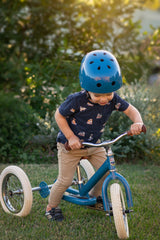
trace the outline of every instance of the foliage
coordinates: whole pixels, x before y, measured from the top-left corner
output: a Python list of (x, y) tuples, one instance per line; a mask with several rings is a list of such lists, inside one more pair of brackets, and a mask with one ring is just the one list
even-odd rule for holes
[(77, 81), (79, 69), (79, 64), (75, 62), (73, 63), (70, 61), (65, 61), (62, 59), (57, 59), (57, 61), (52, 61), (48, 59), (45, 59), (40, 62), (34, 64), (26, 65), (25, 70), (26, 80), (26, 84), (21, 89), (20, 95), (27, 103), (31, 105), (34, 110), (42, 117), (44, 118), (47, 111), (51, 115), (56, 108), (59, 103), (69, 94), (73, 91), (78, 91), (80, 88), (78, 81)]
[[(83, 52), (83, 51), (87, 52), (94, 48), (94, 44), (98, 44), (98, 48), (109, 46), (106, 48), (123, 50), (135, 45), (133, 40), (137, 35), (137, 23), (133, 23), (131, 19), (133, 12), (139, 7), (138, 3), (132, 3), (130, 0), (127, 4), (125, 0), (108, 1), (107, 3), (104, 1), (93, 1), (92, 4), (82, 1), (73, 0), (39, 1), (35, 0), (31, 2), (28, 0), (18, 2), (14, 0), (11, 2), (6, 0), (2, 2), (1, 14), (3, 29), (1, 33), (3, 43), (10, 44), (10, 46), (8, 50), (13, 51), (15, 47), (18, 47), (17, 51), (20, 53), (25, 53), (27, 58), (31, 59), (37, 57), (55, 56), (60, 52), (67, 53), (67, 49), (72, 50), (72, 53)], [(122, 40), (124, 44), (119, 44)], [(70, 54), (71, 57), (75, 55), (74, 54)], [(8, 39), (4, 39), (6, 35)], [(129, 39), (126, 43), (125, 39)]]
[(0, 122), (0, 156), (1, 162), (15, 162), (22, 161), (22, 162), (26, 160), (26, 158), (28, 162), (30, 160), (24, 151), (25, 148), (29, 141), (38, 131), (36, 124), (36, 119), (32, 110), (30, 106), (17, 99), (10, 94), (4, 94), (1, 90), (0, 95), (0, 117), (1, 115)]
[[(113, 52), (118, 58), (122, 66), (122, 70), (125, 69), (125, 74), (131, 72), (130, 78), (125, 78), (130, 82), (142, 75), (142, 71), (138, 60), (136, 64), (138, 71), (132, 71), (133, 60), (135, 61), (134, 52), (140, 42), (139, 36), (140, 22), (132, 22), (132, 16), (135, 10), (141, 7), (141, 4), (133, 1), (118, 0), (112, 1), (91, 1), (66, 0), (45, 1), (29, 0), (21, 1), (11, 0), (13, 1), (3, 0), (1, 4), (0, 15), (0, 39), (1, 49), (0, 66), (2, 70), (0, 75), (1, 81), (1, 85), (6, 88), (18, 92), (19, 88), (26, 85), (26, 73), (25, 68), (29, 66), (35, 70), (33, 74), (38, 78), (39, 74), (37, 64), (42, 67), (42, 73), (41, 77), (45, 82), (48, 78), (50, 83), (57, 83), (58, 78), (61, 85), (67, 86), (67, 82), (64, 77), (67, 73), (69, 63), (64, 60), (70, 60), (70, 69), (74, 62), (79, 62), (82, 58), (84, 54), (91, 50), (102, 48)], [(46, 64), (45, 59), (50, 59), (53, 67), (53, 71), (46, 72)], [(75, 77), (75, 73), (73, 70), (71, 76), (71, 82)], [(64, 64), (58, 65), (58, 64), (62, 59)], [(65, 73), (59, 76), (60, 70)], [(124, 67), (121, 63), (125, 62)], [(143, 57), (143, 52), (140, 53)]]
[(159, 0), (145, 0), (147, 1), (143, 1), (144, 6), (148, 8), (152, 9), (156, 10), (154, 9), (159, 9), (160, 8), (160, 4)]
[[(126, 160), (131, 162), (140, 161), (150, 161), (150, 160), (156, 164), (160, 164), (159, 158), (160, 156), (160, 138), (158, 134), (159, 129), (159, 125), (160, 113), (158, 110), (160, 108), (160, 104), (159, 91), (157, 91), (157, 96), (154, 90), (145, 86), (147, 85), (142, 85), (139, 83), (135, 83), (137, 84), (132, 84), (128, 86), (123, 87), (119, 92), (120, 96), (124, 97), (127, 101), (137, 108), (141, 114), (145, 125), (146, 125), (147, 131), (146, 135), (142, 134), (138, 136), (128, 137), (124, 138), (113, 146), (113, 149), (118, 158), (119, 162)], [(132, 123), (130, 119), (122, 114), (118, 112), (114, 112), (110, 118), (108, 122), (106, 130), (103, 138), (107, 139), (111, 139), (117, 136), (128, 129)]]

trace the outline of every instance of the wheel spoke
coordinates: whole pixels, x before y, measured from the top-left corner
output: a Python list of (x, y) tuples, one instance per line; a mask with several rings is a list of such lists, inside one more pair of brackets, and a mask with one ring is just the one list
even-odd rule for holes
[(1, 173), (0, 184), (0, 199), (3, 210), (7, 213), (11, 213), (12, 214), (20, 217), (27, 216), (30, 212), (32, 205), (33, 198), (32, 193), (32, 188), (29, 180), (27, 176), (23, 170), (20, 167), (12, 165), (14, 166), (9, 166), (4, 169)]
[(22, 189), (22, 186), (19, 180), (15, 175), (9, 174), (4, 178), (4, 180), (2, 188), (3, 189), (2, 192), (3, 198), (6, 206), (9, 210), (9, 211), (13, 213), (17, 213), (22, 209), (24, 202), (24, 198), (23, 194), (14, 194), (12, 193), (18, 189)]

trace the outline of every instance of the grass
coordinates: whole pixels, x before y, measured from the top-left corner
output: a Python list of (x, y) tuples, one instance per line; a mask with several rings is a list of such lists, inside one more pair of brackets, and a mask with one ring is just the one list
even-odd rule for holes
[[(64, 201), (61, 202), (61, 207), (66, 219), (63, 223), (48, 222), (44, 215), (47, 203), (47, 199), (42, 199), (38, 192), (33, 192), (33, 204), (31, 213), (25, 218), (16, 217), (5, 213), (0, 204), (0, 239), (3, 240), (48, 240), (63, 240), (61, 239), (70, 240), (87, 240), (92, 239), (103, 240), (107, 239), (114, 240), (118, 239), (116, 233), (114, 223), (112, 217), (111, 223), (109, 218), (105, 216), (104, 212), (96, 211), (68, 203)], [(124, 164), (117, 166), (119, 172), (126, 177), (130, 185), (132, 191), (134, 206), (134, 213), (131, 214), (131, 220), (129, 217), (130, 240), (160, 240), (160, 208), (159, 204), (160, 196), (160, 190), (159, 186), (160, 182), (160, 167), (157, 166), (147, 165), (148, 166)], [(44, 165), (19, 165), (27, 174), (31, 183), (32, 187), (38, 186), (41, 181), (43, 180), (50, 184), (52, 183), (57, 174), (57, 165)], [(4, 168), (8, 165), (0, 165), (0, 173)]]

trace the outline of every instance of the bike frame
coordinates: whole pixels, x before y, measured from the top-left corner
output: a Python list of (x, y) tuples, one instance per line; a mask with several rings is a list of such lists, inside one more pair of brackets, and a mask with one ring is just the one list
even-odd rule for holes
[[(94, 147), (107, 147), (107, 156), (106, 160), (102, 165), (95, 173), (87, 182), (88, 183), (84, 184), (81, 178), (80, 171), (80, 166), (77, 166), (78, 186), (79, 190), (77, 190), (72, 187), (68, 188), (63, 196), (63, 199), (69, 202), (80, 205), (84, 205), (89, 206), (93, 205), (97, 203), (97, 198), (95, 197), (90, 197), (89, 194), (90, 191), (105, 174), (105, 173), (109, 172), (109, 174), (105, 179), (102, 186), (102, 195), (104, 210), (109, 212), (109, 216), (110, 214), (110, 203), (107, 191), (108, 189), (109, 183), (113, 180), (119, 180), (122, 184), (124, 186), (128, 208), (134, 207), (133, 206), (133, 204), (131, 190), (129, 185), (126, 179), (120, 174), (116, 172), (114, 156), (112, 151), (111, 149), (111, 145), (113, 144), (123, 137), (127, 135), (132, 137), (132, 134), (130, 130), (126, 132), (125, 132), (114, 139), (110, 141), (105, 141), (101, 143), (97, 143), (95, 144), (87, 142), (83, 142), (82, 144), (83, 146)], [(48, 186), (45, 182), (41, 182), (40, 187), (35, 189), (36, 190), (34, 191), (39, 190), (41, 196), (45, 198), (49, 195), (49, 188), (53, 187), (50, 185)], [(141, 133), (142, 132), (146, 133), (146, 128), (144, 124), (142, 127)], [(67, 145), (65, 146), (67, 150), (71, 150), (67, 143)]]
[(83, 184), (79, 174), (79, 165), (77, 168), (78, 182), (79, 190), (73, 189), (75, 188), (70, 187), (65, 191), (69, 193), (70, 194), (65, 194), (63, 195), (63, 199), (69, 202), (80, 205), (92, 205), (96, 204), (97, 200), (95, 197), (89, 197), (89, 192), (104, 175), (106, 173), (109, 171), (109, 174), (104, 181), (102, 188), (102, 196), (104, 208), (105, 211), (110, 211), (110, 203), (107, 192), (108, 186), (111, 181), (116, 179), (120, 181), (123, 185), (125, 189), (126, 196), (128, 207), (130, 209), (133, 205), (132, 197), (130, 187), (127, 181), (123, 176), (116, 172), (114, 156), (110, 146), (107, 151), (107, 158), (105, 162), (102, 165), (88, 181), (86, 184)]

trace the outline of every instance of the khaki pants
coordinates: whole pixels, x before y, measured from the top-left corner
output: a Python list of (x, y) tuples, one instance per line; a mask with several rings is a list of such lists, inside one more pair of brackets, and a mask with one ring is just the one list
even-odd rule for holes
[[(57, 207), (60, 202), (63, 195), (67, 188), (71, 185), (75, 171), (76, 171), (76, 167), (79, 162), (81, 158), (85, 156), (95, 168), (96, 169), (97, 169), (103, 164), (106, 159), (106, 152), (104, 148), (102, 147), (94, 147), (83, 149), (74, 150), (68, 151), (65, 148), (63, 144), (59, 143), (57, 144), (58, 152), (59, 173), (57, 180), (52, 187), (51, 190), (49, 198), (49, 204), (53, 209), (53, 207)], [(105, 178), (108, 174), (107, 172), (104, 177), (99, 181), (91, 191), (91, 195), (96, 197), (100, 195), (101, 195), (102, 185)]]

